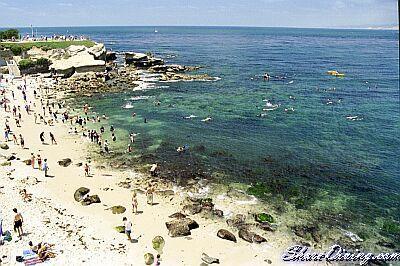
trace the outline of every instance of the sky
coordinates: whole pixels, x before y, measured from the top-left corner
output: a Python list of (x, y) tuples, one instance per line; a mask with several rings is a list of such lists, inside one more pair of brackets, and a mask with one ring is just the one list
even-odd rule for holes
[(0, 0), (0, 27), (21, 27), (33, 25), (38, 26), (59, 26), (136, 25), (160, 26), (164, 25), (215, 26), (251, 26), (274, 27), (311, 27), (336, 28), (390, 26), (398, 26), (398, 7), (397, 0), (244, 0), (107, 0)]

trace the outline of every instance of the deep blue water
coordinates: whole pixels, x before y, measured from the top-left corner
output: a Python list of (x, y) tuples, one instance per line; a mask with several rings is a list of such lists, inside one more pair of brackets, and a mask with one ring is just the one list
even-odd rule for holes
[[(295, 198), (305, 196), (312, 199), (308, 204), (315, 204), (316, 200), (325, 201), (327, 210), (330, 203), (339, 204), (338, 211), (352, 213), (358, 217), (365, 215), (372, 221), (381, 217), (400, 221), (400, 162), (399, 60), (398, 31), (311, 29), (205, 27), (157, 27), (158, 33), (154, 33), (154, 27), (80, 27), (76, 28), (38, 28), (38, 34), (66, 33), (87, 35), (116, 51), (152, 52), (172, 63), (204, 66), (200, 71), (222, 79), (214, 82), (188, 82), (153, 84), (150, 90), (123, 93), (109, 97), (100, 97), (90, 100), (97, 112), (110, 114), (112, 124), (126, 133), (132, 131), (140, 133), (135, 153), (155, 153), (157, 161), (167, 164), (198, 161), (208, 173), (218, 176), (224, 176), (224, 180), (238, 180), (249, 183), (260, 182), (272, 187), (277, 181), (281, 185), (286, 199), (290, 201), (292, 191)], [(185, 144), (189, 144), (190, 152), (186, 157), (179, 157), (175, 151), (176, 147)], [(263, 112), (264, 99), (280, 105), (275, 111)], [(346, 74), (344, 78), (336, 78), (325, 74), (329, 70), (337, 70)], [(268, 82), (262, 80), (263, 72), (285, 78), (280, 80), (274, 78)], [(135, 101), (129, 99), (135, 96), (147, 96), (151, 98)], [(210, 124), (199, 120), (209, 116), (214, 119)], [(192, 114), (199, 117), (191, 120), (181, 118)], [(346, 116), (358, 116), (361, 120), (351, 121)], [(134, 120), (129, 117), (134, 110), (139, 116)], [(121, 108), (130, 102), (135, 108), (127, 109)], [(156, 107), (153, 103), (156, 99), (161, 101), (161, 106)], [(292, 108), (295, 112), (284, 112), (285, 108)], [(256, 117), (261, 113), (268, 113), (265, 117)], [(144, 116), (148, 119), (147, 125), (142, 122)]]

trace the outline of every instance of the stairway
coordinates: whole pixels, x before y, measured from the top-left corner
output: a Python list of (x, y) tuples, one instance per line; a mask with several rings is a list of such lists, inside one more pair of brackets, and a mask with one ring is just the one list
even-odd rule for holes
[(9, 74), (14, 76), (15, 77), (20, 77), (21, 75), (20, 71), (18, 67), (18, 66), (14, 60), (10, 60), (12, 61), (7, 61), (7, 65), (9, 73)]

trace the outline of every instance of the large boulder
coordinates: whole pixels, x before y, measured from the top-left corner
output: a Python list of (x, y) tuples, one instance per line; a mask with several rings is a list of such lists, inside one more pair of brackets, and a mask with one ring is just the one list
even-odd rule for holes
[(8, 150), (9, 148), (8, 144), (6, 143), (1, 143), (0, 146), (1, 149)]
[(126, 208), (122, 206), (118, 205), (119, 206), (114, 206), (110, 208), (109, 208), (112, 212), (114, 214), (121, 214), (125, 212), (126, 210)]
[(106, 50), (104, 44), (100, 43), (97, 43), (97, 44), (87, 49), (88, 53), (94, 56), (94, 59), (99, 60), (106, 60)]
[(66, 159), (63, 159), (59, 161), (58, 162), (59, 165), (65, 167), (69, 166), (72, 162), (73, 161), (69, 158), (64, 158)]
[(227, 230), (223, 229), (221, 229), (217, 232), (217, 236), (220, 238), (227, 240), (232, 241), (236, 243), (237, 241), (235, 235)]
[(239, 229), (239, 237), (246, 241), (250, 243), (258, 243), (267, 242), (267, 240), (261, 236), (256, 234), (253, 232), (249, 231), (245, 229), (241, 229), (240, 231)]
[(205, 253), (203, 253), (201, 258), (204, 262), (208, 264), (212, 264), (214, 263), (219, 264), (219, 259), (211, 257)]
[(183, 207), (183, 211), (185, 214), (189, 214), (193, 215), (201, 212), (202, 210), (202, 206), (198, 204), (188, 204)]
[(81, 187), (75, 191), (74, 195), (74, 199), (78, 202), (80, 202), (90, 191), (91, 190), (85, 187)]
[(186, 218), (186, 215), (183, 214), (179, 212), (177, 212), (168, 216), (169, 218), (180, 219)]
[(177, 237), (190, 235), (191, 234), (190, 230), (194, 229), (199, 228), (199, 226), (197, 222), (189, 218), (184, 218), (182, 219), (178, 219), (168, 222), (166, 222), (166, 226), (169, 231), (169, 235), (172, 237)]
[(116, 52), (111, 51), (107, 51), (106, 54), (106, 60), (107, 62), (116, 60), (117, 59)]
[(146, 265), (150, 265), (154, 263), (154, 255), (150, 253), (146, 253), (145, 255), (144, 253), (144, 260)]

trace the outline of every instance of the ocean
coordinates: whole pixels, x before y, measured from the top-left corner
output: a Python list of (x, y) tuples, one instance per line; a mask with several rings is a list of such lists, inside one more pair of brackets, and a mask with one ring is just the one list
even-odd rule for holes
[[(399, 39), (398, 31), (366, 30), (223, 27), (74, 27), (69, 28), (38, 28), (38, 35), (65, 34), (85, 35), (95, 40), (105, 43), (106, 47), (115, 51), (151, 52), (165, 59), (167, 63), (202, 66), (198, 73), (206, 73), (219, 79), (209, 82), (156, 82), (149, 75), (145, 86), (121, 93), (96, 96), (89, 99), (79, 99), (77, 105), (88, 101), (99, 115), (105, 113), (110, 117), (108, 124), (117, 128), (117, 142), (110, 145), (112, 149), (124, 151), (129, 143), (128, 132), (139, 133), (132, 155), (120, 155), (131, 162), (159, 162), (166, 176), (179, 174), (183, 178), (199, 176), (203, 178), (211, 177), (220, 183), (241, 182), (250, 186), (247, 192), (279, 206), (284, 202), (293, 205), (296, 209), (312, 211), (314, 221), (328, 224), (333, 220), (343, 227), (364, 225), (368, 228), (376, 228), (380, 235), (400, 241), (400, 168)], [(346, 75), (342, 78), (327, 75), (328, 70), (336, 70)], [(177, 155), (176, 148), (185, 145), (189, 147), (185, 154)], [(262, 76), (267, 72), (272, 78), (266, 82)], [(213, 121), (206, 123), (200, 120), (211, 116)], [(196, 116), (191, 119), (183, 119), (189, 115)], [(136, 118), (131, 117), (132, 112), (137, 112)], [(30, 29), (20, 30), (29, 33)]]

